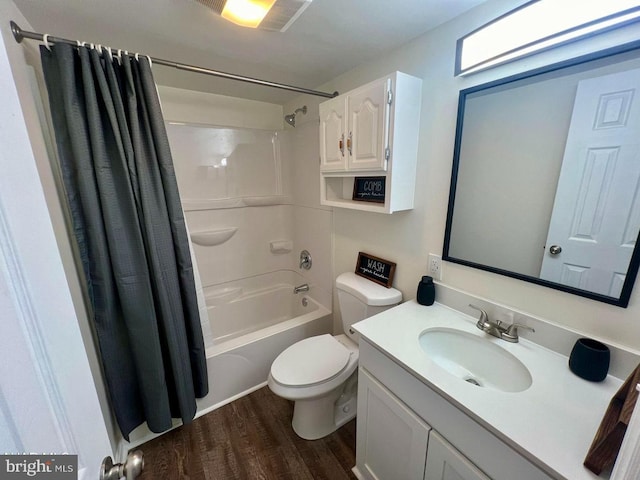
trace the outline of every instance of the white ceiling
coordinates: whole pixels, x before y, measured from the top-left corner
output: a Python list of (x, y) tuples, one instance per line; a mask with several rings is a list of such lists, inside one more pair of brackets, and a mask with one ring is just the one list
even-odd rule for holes
[[(240, 27), (226, 21), (201, 4), (192, 0), (13, 0), (37, 32), (140, 52), (155, 57), (314, 89), (325, 82), (387, 51), (395, 48), (486, 0), (315, 0), (285, 33), (272, 32)], [(159, 84), (206, 91), (282, 104), (295, 95), (285, 91), (180, 71), (158, 65), (153, 71)]]

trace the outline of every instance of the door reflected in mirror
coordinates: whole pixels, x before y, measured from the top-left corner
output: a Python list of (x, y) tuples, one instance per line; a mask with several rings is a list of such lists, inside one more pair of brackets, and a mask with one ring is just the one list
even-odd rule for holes
[(640, 43), (623, 46), (461, 91), (460, 95), (453, 170), (443, 259), (525, 280), (619, 306), (627, 306), (640, 261), (637, 240), (640, 226)]

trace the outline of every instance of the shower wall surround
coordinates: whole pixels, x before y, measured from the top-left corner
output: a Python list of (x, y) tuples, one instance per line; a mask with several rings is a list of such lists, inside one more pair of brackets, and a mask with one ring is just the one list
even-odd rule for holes
[[(304, 272), (304, 279), (314, 287), (313, 297), (331, 309), (331, 211), (318, 205), (318, 196), (308, 193), (317, 189), (317, 144), (315, 124), (302, 123), (296, 130), (283, 126), (282, 107), (263, 103), (165, 87), (159, 87), (182, 200), (202, 283), (204, 296), (213, 301), (222, 298), (232, 299), (257, 291), (256, 278), (260, 278), (264, 288), (280, 281), (282, 271), (291, 270), (303, 274), (296, 262), (301, 249), (308, 249), (314, 256), (314, 269)], [(291, 252), (271, 249), (273, 242), (284, 242), (293, 246)]]
[(289, 268), (292, 259), (289, 253), (271, 253), (270, 242), (292, 240), (293, 234), (291, 197), (282, 193), (280, 137), (276, 131), (241, 128), (169, 123), (167, 127), (183, 203), (206, 296), (218, 296), (218, 291), (225, 289), (228, 282)]
[(169, 122), (167, 128), (173, 155), (177, 159), (175, 163), (177, 177), (181, 184), (183, 195), (183, 203), (185, 210), (204, 210), (233, 207), (288, 203), (287, 198), (267, 198), (271, 197), (283, 197), (281, 175), (280, 135), (276, 131), (231, 127), (223, 127)]

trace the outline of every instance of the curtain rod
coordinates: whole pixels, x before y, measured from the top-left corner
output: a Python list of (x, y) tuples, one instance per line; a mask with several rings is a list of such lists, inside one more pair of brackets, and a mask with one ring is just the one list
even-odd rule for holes
[[(306, 94), (330, 98), (337, 96), (338, 92), (330, 93), (284, 84), (269, 81), (225, 72), (218, 71), (192, 65), (188, 65), (153, 57), (149, 57), (153, 63), (187, 71), (255, 84)], [(11, 31), (17, 43), (21, 43), (25, 38), (40, 41), (44, 41), (44, 34), (22, 30), (14, 21), (10, 21)], [(50, 43), (64, 43), (78, 46), (78, 41), (47, 35), (47, 41)]]

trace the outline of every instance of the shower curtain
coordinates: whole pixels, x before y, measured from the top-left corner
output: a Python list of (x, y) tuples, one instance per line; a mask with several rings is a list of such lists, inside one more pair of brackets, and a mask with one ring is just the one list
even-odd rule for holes
[(49, 49), (41, 46), (41, 55), (65, 192), (91, 303), (91, 315), (112, 407), (122, 434), (128, 440), (130, 432), (145, 421), (152, 432), (162, 432), (172, 427), (172, 417), (187, 423), (193, 419), (196, 409), (195, 399), (208, 394), (206, 361), (187, 235), (168, 141), (149, 61), (143, 57), (138, 60), (125, 55), (118, 59), (84, 46), (78, 48), (67, 44), (55, 44)]

